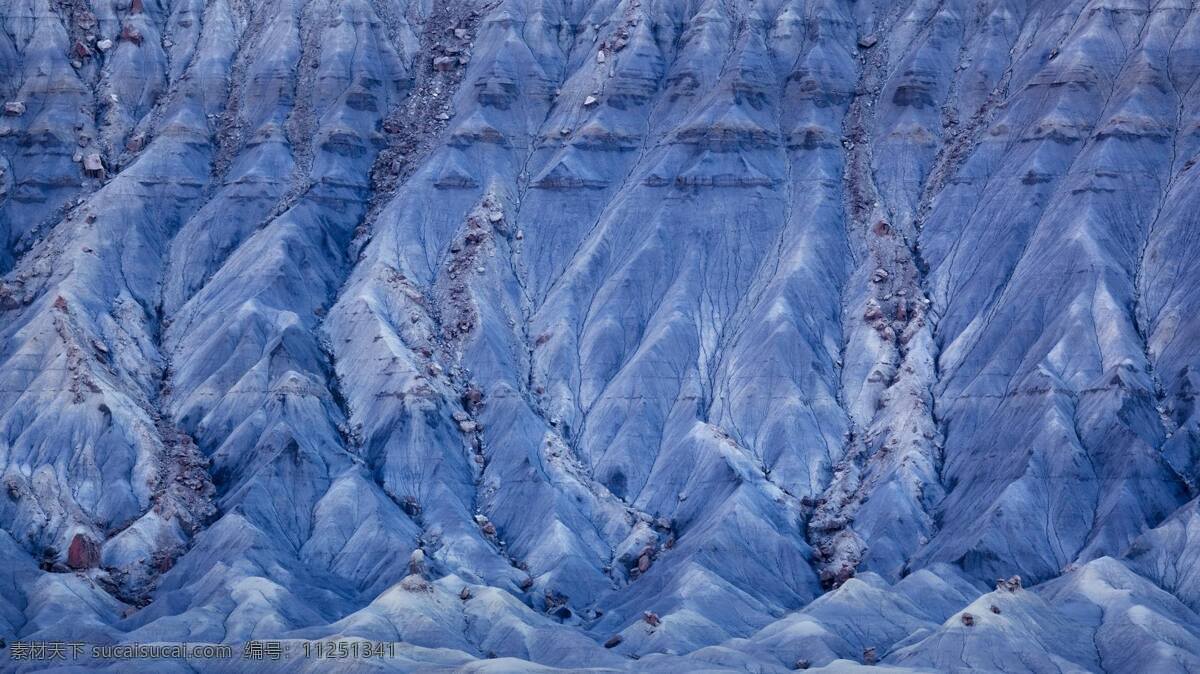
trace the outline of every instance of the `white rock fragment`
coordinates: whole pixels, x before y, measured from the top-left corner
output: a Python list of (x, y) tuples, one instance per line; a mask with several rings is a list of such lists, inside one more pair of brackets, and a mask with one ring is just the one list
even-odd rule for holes
[(103, 177), (105, 170), (102, 158), (98, 153), (90, 153), (84, 156), (83, 163), (84, 172), (91, 177)]
[(426, 556), (423, 550), (419, 548), (412, 552), (409, 561), (409, 573), (415, 575), (424, 575), (425, 569)]

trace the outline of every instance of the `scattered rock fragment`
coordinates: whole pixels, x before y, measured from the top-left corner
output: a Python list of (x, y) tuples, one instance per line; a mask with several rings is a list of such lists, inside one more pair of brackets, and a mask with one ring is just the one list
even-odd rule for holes
[(567, 605), (570, 598), (560, 592), (553, 590), (546, 590), (544, 597), (544, 604), (545, 612), (556, 617), (564, 620), (569, 619), (572, 615), (572, 611)]
[(996, 589), (1011, 592), (1015, 592), (1022, 588), (1022, 582), (1019, 575), (1015, 575), (1007, 579), (997, 579), (996, 585)]
[(653, 627), (659, 626), (661, 624), (661, 620), (659, 616), (655, 613), (651, 611), (645, 611), (643, 614), (643, 620), (649, 625)]
[(85, 174), (89, 177), (98, 178), (103, 178), (105, 175), (105, 168), (101, 156), (97, 153), (90, 153), (84, 156), (83, 165)]
[(639, 557), (637, 563), (637, 571), (640, 573), (645, 573), (650, 568), (652, 561), (653, 550), (647, 548)]
[(469, 587), (464, 586), (460, 591), (459, 596), (462, 601), (467, 601), (472, 597), (472, 593)]
[(863, 649), (862, 659), (864, 664), (869, 665), (877, 664), (878, 660), (877, 652), (875, 647), (868, 647)]
[(409, 573), (413, 575), (424, 576), (426, 567), (426, 557), (424, 551), (418, 548), (411, 554), (409, 562)]
[(400, 584), (401, 588), (410, 592), (427, 592), (431, 590), (431, 586), (426, 579), (419, 575), (414, 574), (405, 577)]
[(971, 627), (975, 625), (975, 619), (973, 615), (969, 613), (963, 613), (961, 617), (961, 621), (963, 625), (967, 627)]
[(112, 39), (105, 39), (99, 40), (96, 44), (97, 49), (102, 52), (106, 52), (112, 49), (113, 45)]
[(468, 386), (462, 397), (464, 406), (472, 410), (477, 410), (482, 406), (483, 400), (483, 392), (477, 386)]
[(615, 647), (623, 642), (623, 637), (619, 634), (615, 634), (605, 641), (604, 646), (607, 650)]
[(10, 101), (5, 103), (4, 113), (8, 116), (20, 116), (24, 114), (26, 110), (26, 106), (24, 102), (18, 101)]
[(481, 530), (486, 536), (493, 537), (496, 535), (497, 531), (495, 525), (485, 516), (481, 514), (475, 514), (474, 519), (477, 525), (480, 526)]
[(823, 587), (830, 589), (839, 587), (855, 575), (855, 570), (849, 563), (843, 563), (836, 568), (831, 566), (822, 569), (819, 577)]
[(142, 44), (143, 38), (139, 30), (131, 24), (125, 24), (122, 29), (120, 36), (121, 39), (140, 46)]
[(865, 49), (869, 49), (876, 45), (878, 41), (878, 37), (874, 34), (869, 34), (862, 37), (858, 40), (858, 47)]
[(585, 107), (590, 107), (595, 105), (598, 103), (598, 99), (594, 95), (590, 95), (585, 98), (583, 103)]

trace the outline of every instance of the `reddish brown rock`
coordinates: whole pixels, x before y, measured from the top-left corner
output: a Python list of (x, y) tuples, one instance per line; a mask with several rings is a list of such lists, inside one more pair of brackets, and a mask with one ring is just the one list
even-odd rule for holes
[(97, 567), (100, 560), (100, 551), (97, 543), (83, 534), (76, 534), (70, 544), (67, 557), (67, 566), (77, 570)]
[(465, 407), (471, 410), (476, 410), (482, 405), (483, 399), (483, 392), (478, 388), (474, 386), (469, 386), (464, 393), (462, 398)]
[(124, 24), (120, 37), (123, 40), (131, 42), (137, 45), (141, 45), (143, 40), (141, 33), (135, 27), (130, 24)]

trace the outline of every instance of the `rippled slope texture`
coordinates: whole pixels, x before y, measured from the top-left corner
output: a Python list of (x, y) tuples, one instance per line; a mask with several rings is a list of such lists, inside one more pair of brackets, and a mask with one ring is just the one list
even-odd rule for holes
[[(1200, 413), (1194, 405), (1200, 377), (1200, 10), (1186, 0), (0, 0), (0, 630), (3, 638), (103, 643), (305, 641), (335, 638), (401, 642), (395, 658), (374, 664), (399, 670), (577, 668), (648, 671), (848, 669), (869, 664), (931, 670), (1200, 672)], [(118, 672), (183, 665), (89, 662)], [(328, 663), (294, 661), (281, 669), (323, 671)], [(239, 671), (233, 662), (196, 664), (209, 671)]]

